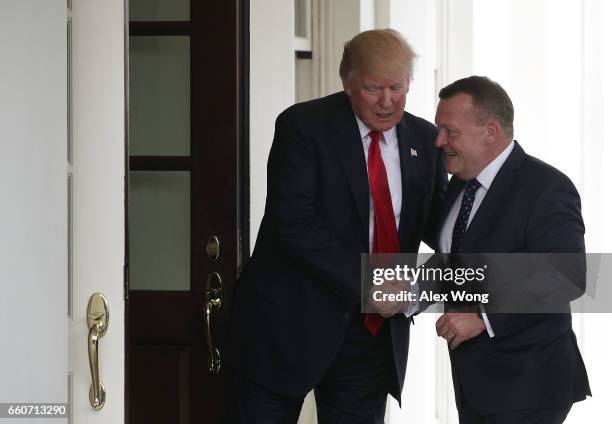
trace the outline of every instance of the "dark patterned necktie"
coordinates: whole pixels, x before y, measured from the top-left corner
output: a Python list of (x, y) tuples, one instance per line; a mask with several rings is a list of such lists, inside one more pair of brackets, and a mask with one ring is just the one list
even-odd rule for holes
[(461, 247), (463, 240), (464, 234), (467, 228), (468, 222), (474, 201), (476, 192), (481, 186), (477, 179), (471, 179), (467, 184), (462, 198), (460, 210), (453, 229), (452, 238), (451, 252), (457, 252)]

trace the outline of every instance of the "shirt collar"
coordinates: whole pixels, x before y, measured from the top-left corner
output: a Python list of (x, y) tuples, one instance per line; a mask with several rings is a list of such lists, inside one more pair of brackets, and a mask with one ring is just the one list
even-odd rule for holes
[(509, 156), (513, 149), (515, 143), (513, 140), (492, 162), (487, 165), (476, 178), (481, 185), (483, 187), (488, 190), (498, 172)]
[[(390, 129), (383, 132), (383, 139), (382, 141), (391, 147), (397, 144), (396, 128), (395, 126)], [(362, 141), (369, 140), (368, 136), (371, 130), (355, 113), (355, 118), (356, 118), (359, 129), (360, 134)]]

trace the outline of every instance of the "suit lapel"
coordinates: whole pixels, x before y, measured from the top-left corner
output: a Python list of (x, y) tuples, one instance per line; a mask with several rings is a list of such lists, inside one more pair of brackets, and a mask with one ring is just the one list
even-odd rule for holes
[(367, 241), (369, 232), (369, 183), (366, 164), (362, 142), (357, 123), (347, 98), (345, 98), (345, 107), (339, 109), (330, 122), (333, 123), (333, 127), (336, 131), (330, 129), (328, 133), (329, 138), (335, 149), (342, 167), (345, 173), (355, 201), (362, 225)]
[(489, 226), (510, 186), (514, 180), (517, 172), (520, 167), (525, 156), (524, 150), (515, 141), (515, 145), (510, 155), (495, 177), (488, 191), (465, 233), (462, 244), (461, 251), (469, 252), (474, 250), (474, 247), (481, 233)]
[[(418, 152), (423, 150), (418, 138), (413, 135), (408, 116), (409, 115), (405, 114), (396, 127), (396, 131), (398, 142), (398, 149), (400, 158), (400, 162), (402, 183), (402, 209), (400, 213), (400, 221), (398, 231), (400, 238), (400, 243), (405, 242), (409, 238), (407, 233), (408, 229), (417, 228), (413, 220), (419, 216), (418, 212), (415, 208), (420, 206), (421, 202), (416, 201), (415, 190), (421, 182), (419, 176), (424, 175), (424, 171), (420, 169), (423, 165), (418, 156)], [(408, 246), (402, 246), (402, 251), (406, 250)]]

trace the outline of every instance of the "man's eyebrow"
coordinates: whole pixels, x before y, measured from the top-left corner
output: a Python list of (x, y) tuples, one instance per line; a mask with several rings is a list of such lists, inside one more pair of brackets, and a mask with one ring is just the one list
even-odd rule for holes
[(451, 127), (447, 126), (449, 125), (441, 124), (443, 125), (436, 125), (437, 129), (440, 130), (444, 129), (447, 133), (450, 132), (459, 133), (459, 130), (455, 128)]

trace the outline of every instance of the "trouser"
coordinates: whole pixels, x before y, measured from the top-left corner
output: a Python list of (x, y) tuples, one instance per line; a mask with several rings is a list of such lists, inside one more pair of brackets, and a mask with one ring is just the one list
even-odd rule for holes
[[(362, 314), (355, 314), (349, 325), (343, 342), (331, 365), (314, 388), (319, 424), (383, 424), (387, 396), (396, 381), (389, 329), (389, 323), (385, 322), (376, 336), (371, 335), (365, 327)], [(275, 393), (258, 383), (247, 379), (241, 373), (235, 373), (233, 380), (226, 422), (233, 424), (255, 424), (293, 424), (297, 422), (305, 396), (294, 398)]]

